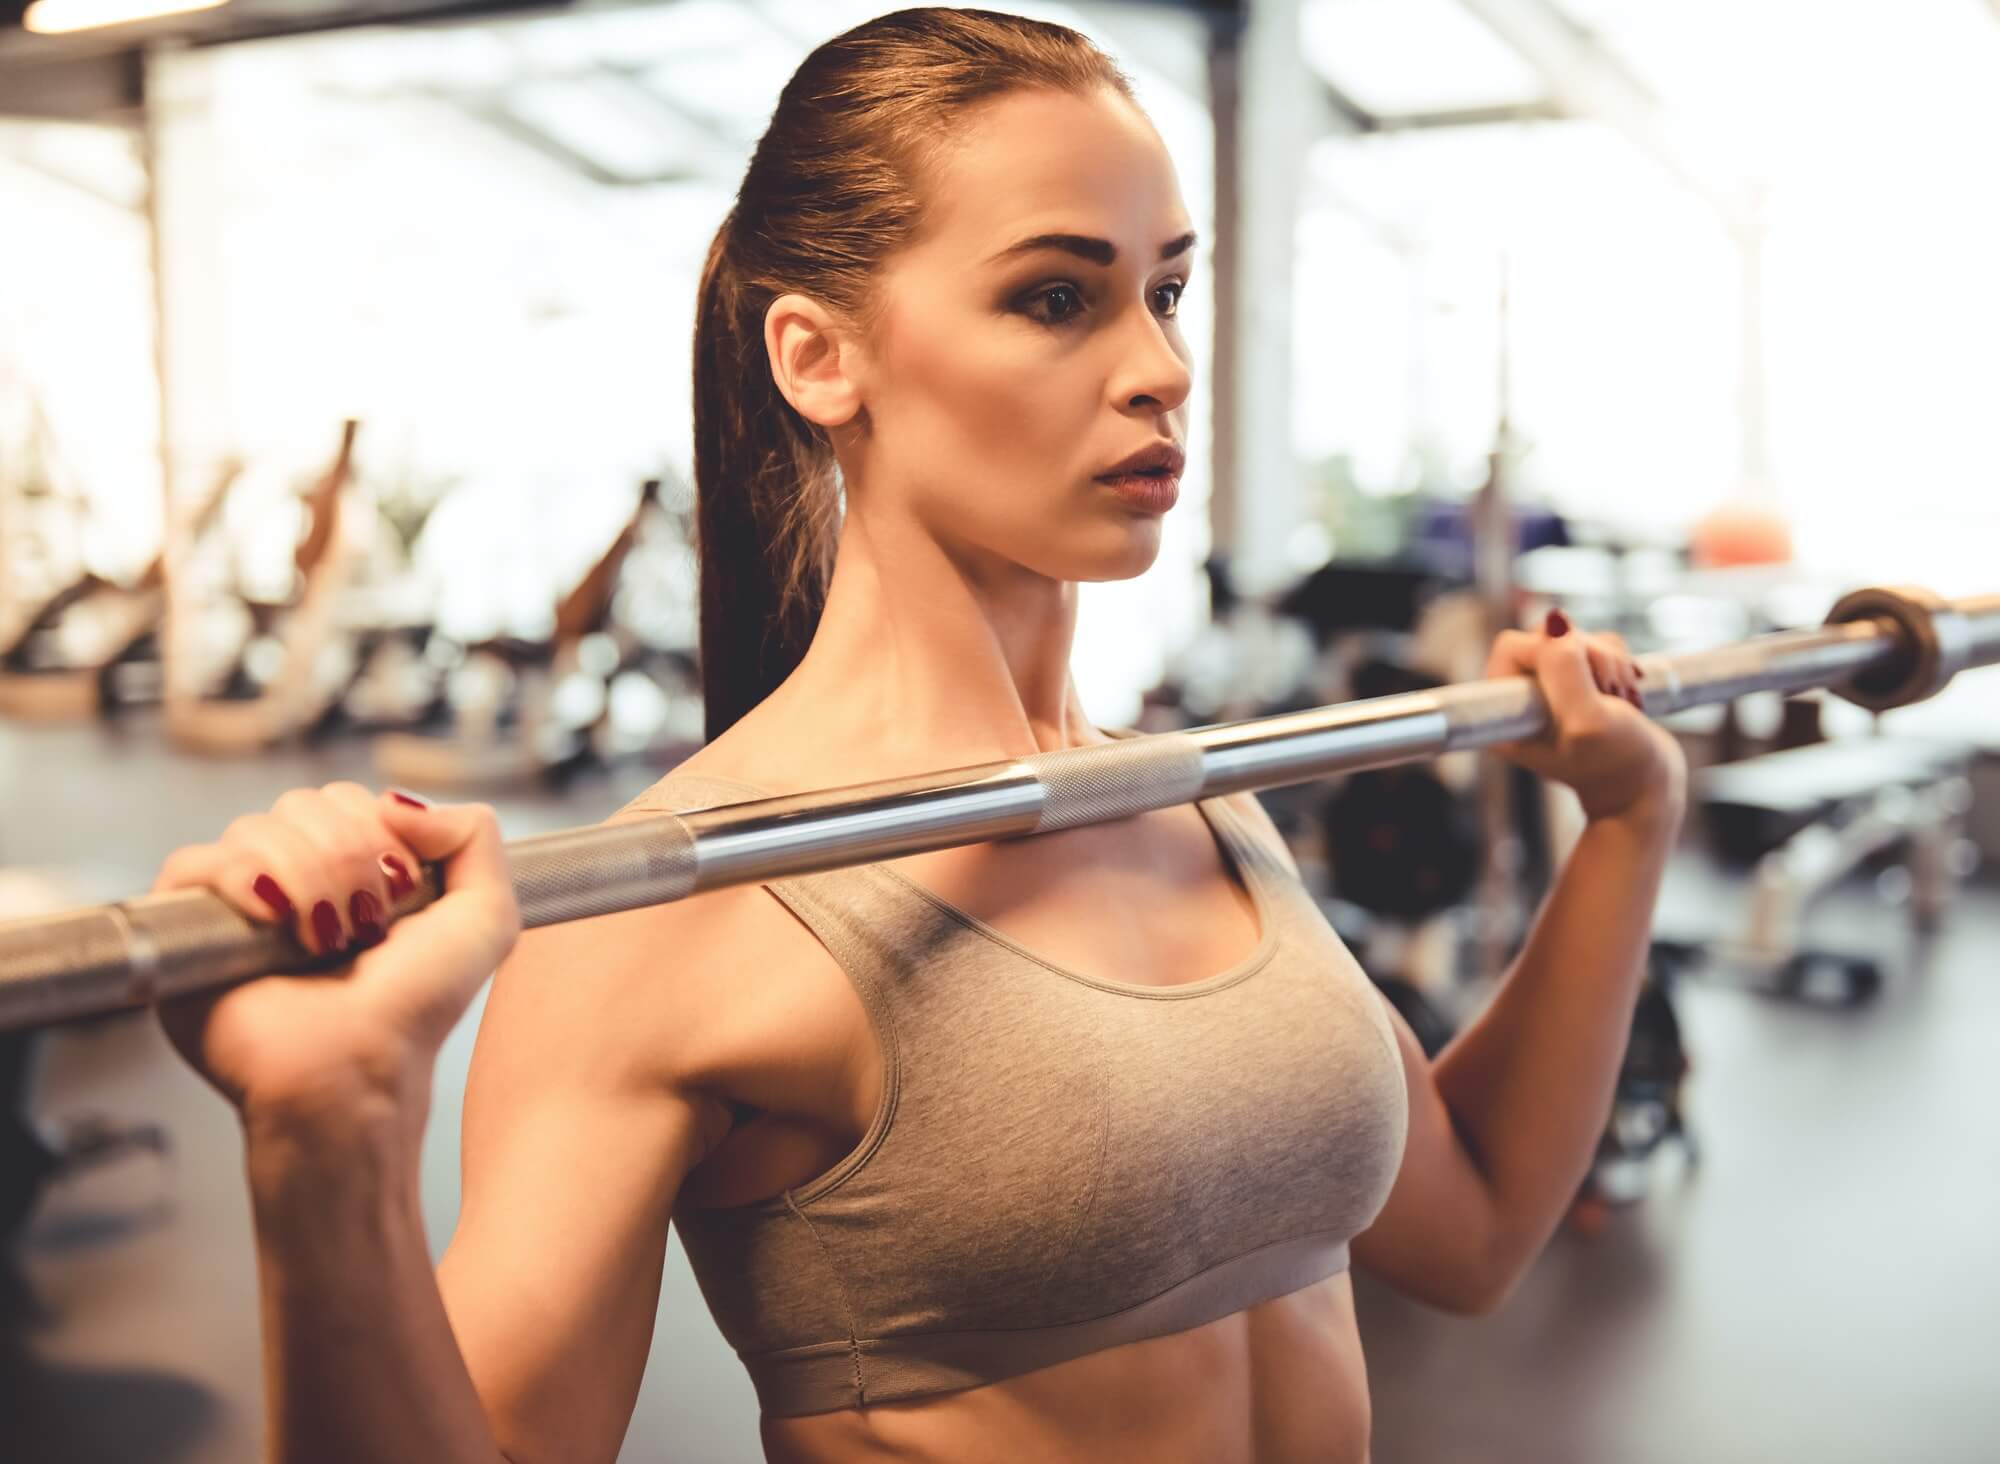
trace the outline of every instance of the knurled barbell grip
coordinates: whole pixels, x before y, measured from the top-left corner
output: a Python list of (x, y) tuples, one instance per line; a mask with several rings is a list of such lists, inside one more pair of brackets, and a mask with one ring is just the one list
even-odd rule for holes
[[(304, 974), (340, 969), (353, 953), (316, 956), (299, 943), (288, 926), (253, 921), (206, 888), (143, 896), (114, 904), (0, 923), (0, 1031), (149, 1004), (202, 988), (271, 973)], [(433, 902), (442, 890), (442, 866), (423, 865), (411, 892), (390, 904), (390, 919), (409, 915)]]
[[(207, 889), (190, 889), (34, 919), (0, 922), (0, 1031), (154, 1003), (192, 990), (268, 974), (308, 974), (340, 969), (352, 953), (317, 956), (298, 943), (290, 928), (253, 921)], [(695, 888), (695, 841), (685, 822), (670, 813), (611, 826), (568, 830), (509, 843), (505, 849), (524, 927), (540, 926), (680, 899)], [(443, 866), (426, 863), (409, 893), (389, 905), (390, 921), (421, 911), (442, 894)]]

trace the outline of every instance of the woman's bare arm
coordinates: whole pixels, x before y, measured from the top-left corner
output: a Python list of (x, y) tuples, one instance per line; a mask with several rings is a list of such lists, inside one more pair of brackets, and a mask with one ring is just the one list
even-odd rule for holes
[(455, 1343), (433, 1278), (417, 1197), (415, 1144), (404, 1112), (330, 1094), (325, 1111), (246, 1114), (246, 1157), (257, 1244), (269, 1458), (287, 1464), (423, 1458), (445, 1464), (495, 1464), (502, 1456)]
[(1436, 1085), (1492, 1193), (1494, 1248), (1485, 1307), (1496, 1305), (1518, 1281), (1551, 1237), (1587, 1173), (1608, 1117), (1645, 966), (1655, 903), (1681, 817), (1679, 794), (1669, 794), (1624, 816), (1594, 821), (1583, 831), (1513, 965), (1486, 1008), (1439, 1054), (1434, 1066)]
[(653, 1331), (668, 1224), (679, 1185), (727, 1121), (722, 1109), (676, 1081), (676, 1063), (703, 1026), (691, 992), (707, 983), (676, 978), (689, 953), (727, 948), (743, 901), (709, 898), (556, 927), (525, 934), (494, 980), (468, 1081), (462, 1140), (463, 1206), (452, 1244), (434, 1276), (418, 1203), (417, 1164), (428, 1075), (405, 1103), (355, 1103), (348, 1094), (245, 1119), (259, 1253), (272, 1455), (286, 1464), (407, 1460), (587, 1464), (615, 1459), (631, 1416)]
[(457, 1228), (437, 1271), (446, 1309), (499, 1441), (514, 1464), (614, 1460), (629, 1422), (653, 1336), (671, 1210), (684, 1178), (729, 1129), (728, 1109), (691, 1082), (699, 1044), (726, 1014), (725, 986), (770, 920), (769, 899), (753, 889), (530, 932), (521, 941), (531, 964), (495, 977), (468, 1077), (461, 1137), (462, 1205)]

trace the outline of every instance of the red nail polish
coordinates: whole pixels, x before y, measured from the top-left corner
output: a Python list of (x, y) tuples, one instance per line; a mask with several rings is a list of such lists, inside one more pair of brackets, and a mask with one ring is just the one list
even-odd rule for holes
[(349, 906), (350, 921), (354, 928), (357, 946), (363, 948), (377, 944), (385, 937), (381, 922), (381, 905), (371, 893), (359, 890), (351, 896)]
[(273, 912), (280, 920), (290, 920), (295, 914), (294, 906), (282, 889), (269, 874), (260, 874), (253, 885), (253, 891)]
[(389, 881), (391, 897), (400, 901), (414, 889), (414, 881), (407, 867), (398, 857), (392, 854), (384, 854), (378, 862)]
[(312, 913), (313, 930), (324, 952), (331, 952), (339, 949), (341, 944), (341, 928), (337, 912), (329, 901), (321, 900), (314, 907)]
[(1559, 638), (1569, 633), (1571, 626), (1567, 616), (1560, 609), (1552, 608), (1547, 615), (1545, 623), (1545, 633), (1552, 638)]
[(397, 801), (409, 807), (420, 810), (426, 810), (429, 806), (422, 801), (399, 791), (391, 790), (391, 796)]

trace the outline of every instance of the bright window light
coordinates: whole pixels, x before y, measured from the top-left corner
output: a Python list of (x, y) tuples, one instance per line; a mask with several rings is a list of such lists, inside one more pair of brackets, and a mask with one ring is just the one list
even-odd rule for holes
[(1533, 103), (1544, 98), (1546, 89), (1532, 66), (1454, 0), (1307, 0), (1300, 17), (1301, 43), (1309, 65), (1353, 102), (1375, 116), (1392, 117)]
[(673, 5), (565, 12), (511, 24), (505, 30), (541, 70), (585, 67), (602, 64), (641, 65), (654, 59), (695, 54), (729, 55), (769, 49), (780, 40), (755, 10), (731, 0), (677, 0)]

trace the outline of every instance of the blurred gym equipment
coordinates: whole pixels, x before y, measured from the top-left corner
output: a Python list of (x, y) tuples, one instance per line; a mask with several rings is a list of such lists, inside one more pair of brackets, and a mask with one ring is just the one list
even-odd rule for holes
[[(555, 607), (551, 635), (541, 642), (501, 636), (463, 648), (446, 679), (451, 729), (441, 736), (407, 731), (385, 733), (374, 740), (375, 765), (385, 779), (402, 785), (450, 792), (487, 791), (560, 780), (586, 765), (605, 766), (623, 756), (650, 751), (674, 733), (667, 714), (669, 700), (698, 711), (693, 658), (651, 643), (632, 622), (645, 617), (620, 613), (621, 573), (650, 528), (685, 546), (685, 534), (662, 503), (662, 480), (644, 482), (635, 507), (610, 546)], [(678, 729), (684, 746), (699, 742), (699, 720), (683, 714)]]
[[(0, 1032), (0, 1272), (7, 1266), (9, 1250), (46, 1188), (132, 1153), (147, 1152), (164, 1158), (172, 1148), (166, 1130), (154, 1123), (122, 1123), (97, 1114), (75, 1115), (57, 1128), (29, 1117), (37, 1047), (44, 1034), (37, 1030)], [(23, 919), (32, 913), (58, 910), (72, 898), (57, 882), (33, 871), (0, 868), (0, 919)]]
[[(357, 422), (344, 421), (334, 456), (304, 497), (305, 526), (292, 554), (296, 592), (292, 598), (273, 602), (241, 598), (249, 614), (250, 634), (219, 679), (175, 664), (180, 638), (169, 645), (164, 699), (166, 735), (179, 748), (207, 754), (240, 755), (270, 747), (310, 726), (335, 703), (349, 676), (329, 676), (323, 663), (350, 554), (341, 530), (341, 496), (351, 477)], [(264, 647), (273, 647), (275, 664), (261, 677), (252, 663)], [(168, 594), (175, 594), (170, 573)], [(187, 613), (176, 603), (175, 614)]]
[(108, 680), (114, 669), (133, 655), (141, 640), (155, 633), (164, 613), (163, 563), (156, 558), (135, 583), (126, 587), (89, 574), (22, 616), (19, 631), (0, 659), (0, 715), (40, 721), (82, 721), (96, 716), (113, 702)]
[[(1524, 922), (1553, 865), (1547, 803), (1564, 796), (1524, 773), (1499, 767), (1498, 791), (1507, 799), (1504, 820), (1489, 828), (1480, 763), (1463, 753), (1430, 766), (1358, 772), (1320, 796), (1303, 822), (1318, 835), (1327, 868), (1321, 905), (1370, 975), (1432, 1054), (1443, 1047), (1481, 993), (1463, 983), (1468, 953), (1484, 952), (1493, 929), (1514, 930)], [(1428, 550), (1422, 557), (1370, 562), (1331, 560), (1281, 598), (1279, 610), (1310, 625), (1322, 648), (1314, 692), (1342, 700), (1433, 690), (1480, 675), (1492, 644), (1486, 600), (1442, 575)], [(1505, 885), (1479, 890), (1488, 849), (1497, 845), (1512, 877)]]
[[(159, 637), (166, 610), (164, 550), (131, 586), (118, 585), (89, 572), (49, 599), (20, 614), (15, 625), (0, 633), (0, 715), (40, 721), (80, 721), (113, 713), (129, 704), (159, 700), (163, 690)], [(225, 462), (177, 532), (194, 541), (208, 531), (242, 467), (237, 461)]]
[(1680, 1093), (1691, 1069), (1672, 999), (1681, 964), (1672, 953), (1654, 946), (1647, 975), (1635, 1002), (1631, 1033), (1615, 1087), (1611, 1111), (1591, 1167), (1567, 1216), (1568, 1228), (1588, 1238), (1601, 1233), (1613, 1208), (1633, 1205), (1649, 1192), (1657, 1157), (1669, 1141), (1678, 1141), (1688, 1167), (1699, 1164), (1700, 1146), (1685, 1122)]
[(1755, 989), (1823, 1004), (1855, 1006), (1875, 996), (1883, 976), (1879, 953), (1832, 950), (1805, 944), (1805, 917), (1816, 898), (1870, 859), (1889, 850), (1896, 857), (1878, 874), (1877, 888), (1894, 903), (1907, 904), (1912, 924), (1922, 933), (1940, 925), (1960, 882), (1976, 866), (1977, 853), (1963, 835), (1963, 819), (1971, 804), (1968, 748), (1917, 739), (1880, 738), (1802, 747), (1704, 771), (1696, 780), (1695, 799), (1719, 856), (1747, 872), (1747, 905), (1736, 930), (1705, 932), (1688, 943), (1706, 951), (1711, 962)]

